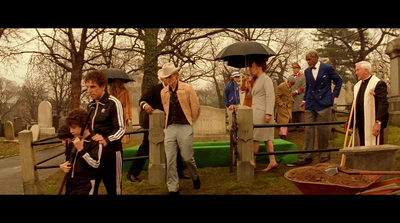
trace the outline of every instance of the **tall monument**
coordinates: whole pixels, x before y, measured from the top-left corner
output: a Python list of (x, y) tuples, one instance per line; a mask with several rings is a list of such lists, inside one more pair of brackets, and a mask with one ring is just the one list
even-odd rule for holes
[(388, 43), (386, 49), (385, 53), (389, 56), (391, 61), (390, 64), (390, 89), (388, 97), (389, 105), (389, 125), (400, 126), (400, 36), (399, 36)]

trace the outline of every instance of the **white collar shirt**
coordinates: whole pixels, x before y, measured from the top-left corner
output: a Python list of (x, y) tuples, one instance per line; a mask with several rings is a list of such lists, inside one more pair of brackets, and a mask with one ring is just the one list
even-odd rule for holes
[(315, 65), (314, 67), (317, 69), (311, 69), (314, 79), (315, 81), (317, 78), (317, 77), (320, 65), (320, 61), (318, 61)]

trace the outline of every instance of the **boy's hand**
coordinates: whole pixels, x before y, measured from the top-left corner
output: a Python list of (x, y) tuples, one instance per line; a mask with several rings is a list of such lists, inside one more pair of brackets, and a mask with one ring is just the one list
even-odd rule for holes
[(82, 140), (78, 137), (76, 137), (73, 142), (74, 145), (78, 152), (81, 152), (79, 151), (83, 150), (83, 140)]
[(65, 162), (60, 165), (60, 169), (65, 173), (68, 173), (70, 171), (71, 167), (71, 163), (68, 161)]

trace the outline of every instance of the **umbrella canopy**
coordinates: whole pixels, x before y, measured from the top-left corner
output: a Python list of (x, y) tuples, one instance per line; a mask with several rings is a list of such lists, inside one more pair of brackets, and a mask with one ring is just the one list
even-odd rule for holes
[(264, 44), (258, 42), (252, 41), (247, 41), (245, 42), (239, 42), (229, 45), (219, 52), (215, 59), (216, 60), (222, 60), (227, 61), (229, 66), (232, 66), (237, 68), (241, 68), (246, 66), (246, 62), (251, 60), (257, 58), (265, 59), (266, 62), (270, 56), (276, 55), (277, 54)]
[(107, 69), (102, 69), (101, 71), (106, 74), (109, 83), (112, 83), (114, 79), (118, 79), (116, 78), (122, 79), (123, 82), (126, 83), (134, 80), (129, 77), (129, 76), (124, 70), (115, 68), (105, 68)]

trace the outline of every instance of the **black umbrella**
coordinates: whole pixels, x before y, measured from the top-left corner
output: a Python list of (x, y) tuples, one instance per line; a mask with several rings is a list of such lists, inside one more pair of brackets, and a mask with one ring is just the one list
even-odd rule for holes
[(216, 60), (222, 60), (227, 61), (229, 66), (232, 66), (237, 68), (241, 68), (245, 67), (247, 62), (256, 59), (264, 59), (266, 62), (270, 56), (276, 55), (277, 54), (264, 44), (258, 42), (252, 41), (246, 41), (244, 42), (239, 42), (229, 45), (219, 52), (215, 59)]
[(105, 68), (107, 69), (102, 69), (101, 71), (106, 74), (107, 78), (108, 78), (108, 82), (111, 83), (113, 82), (113, 79), (118, 79), (116, 78), (122, 79), (123, 82), (126, 83), (134, 80), (129, 77), (129, 76), (124, 70), (115, 68)]

